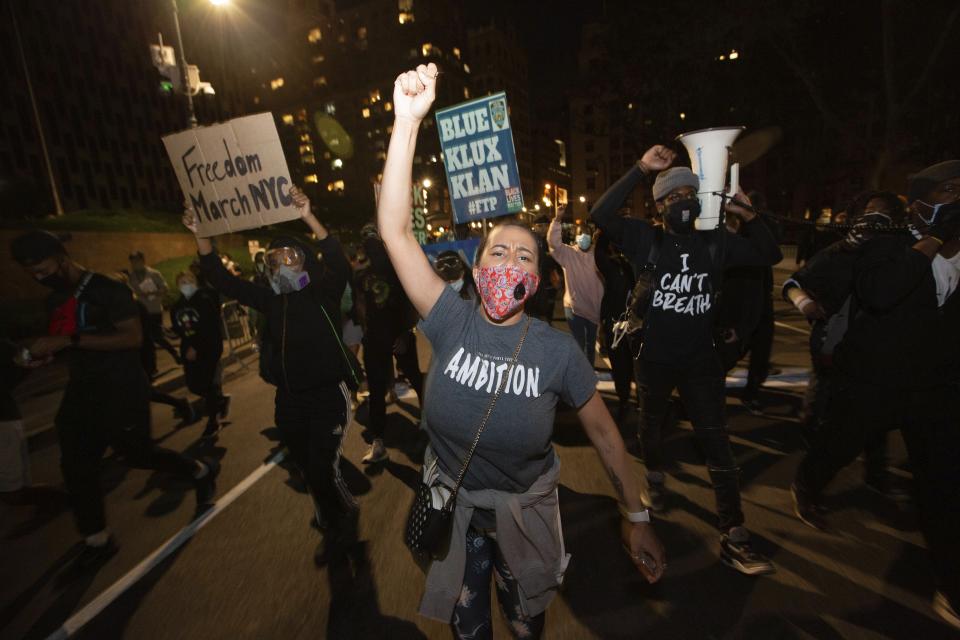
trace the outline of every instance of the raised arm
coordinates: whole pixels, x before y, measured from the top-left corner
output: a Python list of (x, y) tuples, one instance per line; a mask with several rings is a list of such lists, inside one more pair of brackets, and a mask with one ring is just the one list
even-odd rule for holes
[(550, 253), (561, 266), (567, 266), (572, 255), (576, 250), (562, 242), (562, 224), (560, 221), (559, 216), (555, 216), (551, 222), (548, 229), (547, 239)]
[(420, 123), (428, 113), (436, 95), (437, 67), (432, 63), (426, 66), (420, 64), (415, 71), (404, 72), (396, 79), (394, 89), (394, 110), (395, 118), (384, 169), (377, 215), (379, 232), (404, 290), (421, 317), (427, 317), (444, 290), (445, 283), (434, 271), (413, 233), (411, 210), (412, 204), (412, 165)]
[(724, 230), (727, 235), (727, 243), (725, 259), (727, 266), (772, 266), (781, 261), (783, 257), (776, 239), (767, 225), (749, 208), (738, 206), (736, 202), (740, 201), (750, 207), (752, 203), (742, 190), (738, 190), (736, 200), (727, 202), (725, 209), (727, 213), (739, 216), (743, 222), (745, 235), (741, 236)]

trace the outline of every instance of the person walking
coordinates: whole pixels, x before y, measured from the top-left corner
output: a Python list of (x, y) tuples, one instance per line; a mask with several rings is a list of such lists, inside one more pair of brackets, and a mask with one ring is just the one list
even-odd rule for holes
[[(380, 233), (399, 278), (422, 320), (420, 326), (434, 350), (423, 409), (424, 426), (430, 439), (424, 470), (449, 488), (473, 442), (476, 446), (457, 497), (448, 554), (430, 564), (420, 614), (449, 623), (456, 638), (488, 639), (492, 637), (490, 590), (493, 575), (501, 608), (515, 637), (540, 638), (543, 634), (546, 607), (557, 594), (568, 559), (563, 544), (558, 503), (559, 460), (551, 444), (556, 406), (561, 399), (576, 409), (587, 434), (600, 454), (623, 510), (622, 541), (636, 566), (651, 583), (659, 580), (665, 567), (663, 552), (643, 505), (619, 432), (596, 389), (596, 374), (572, 338), (525, 314), (525, 305), (539, 284), (537, 240), (529, 228), (512, 221), (493, 227), (481, 242), (473, 270), (481, 305), (463, 299), (435, 273), (413, 234), (409, 205), (414, 151), (419, 127), (435, 98), (437, 67), (433, 64), (399, 75), (394, 86), (394, 124), (387, 156), (378, 211)], [(476, 441), (473, 434), (482, 418), (486, 427)]]
[[(177, 364), (181, 364), (177, 351), (165, 336), (163, 328), (163, 298), (168, 289), (168, 285), (160, 272), (153, 268), (146, 265), (145, 254), (141, 251), (135, 251), (128, 256), (131, 268), (129, 273), (128, 282), (140, 302), (144, 305), (148, 312), (149, 323), (145, 328), (147, 335), (153, 343), (167, 351), (174, 359)], [(150, 372), (151, 376), (155, 375), (156, 369)]]

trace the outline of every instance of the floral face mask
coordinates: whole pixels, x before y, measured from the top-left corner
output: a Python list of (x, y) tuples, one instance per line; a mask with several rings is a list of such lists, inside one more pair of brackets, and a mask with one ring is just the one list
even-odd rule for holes
[(539, 276), (532, 274), (517, 266), (508, 264), (498, 266), (478, 268), (475, 276), (480, 297), (486, 311), (493, 320), (502, 320), (513, 314), (529, 298), (536, 292), (539, 282)]

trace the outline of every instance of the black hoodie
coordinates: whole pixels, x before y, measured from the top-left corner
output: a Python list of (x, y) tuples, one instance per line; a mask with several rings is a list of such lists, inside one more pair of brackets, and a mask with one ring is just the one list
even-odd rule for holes
[[(266, 318), (266, 335), (264, 339), (269, 345), (269, 367), (272, 378), (283, 389), (294, 392), (339, 384), (347, 376), (347, 367), (340, 343), (340, 303), (350, 272), (350, 266), (338, 241), (330, 235), (313, 248), (296, 240), (274, 241), (271, 246), (300, 246), (307, 256), (305, 267), (311, 281), (303, 290), (288, 294), (276, 294), (272, 288), (252, 283), (232, 275), (226, 270), (215, 252), (200, 257), (200, 264), (205, 278), (221, 293), (261, 312)], [(323, 258), (322, 264), (315, 256), (318, 249)]]

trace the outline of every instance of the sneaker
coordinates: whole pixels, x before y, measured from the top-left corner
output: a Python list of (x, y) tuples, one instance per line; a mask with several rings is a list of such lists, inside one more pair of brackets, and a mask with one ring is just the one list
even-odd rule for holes
[(229, 415), (232, 396), (228, 394), (226, 394), (221, 397), (220, 401), (220, 405), (219, 409), (218, 416), (220, 420), (225, 420)]
[(375, 438), (368, 451), (360, 461), (364, 464), (370, 464), (380, 462), (388, 458), (388, 454), (382, 440), (383, 439)]
[(829, 531), (829, 526), (823, 515), (824, 509), (801, 488), (795, 482), (791, 486), (791, 494), (793, 499), (794, 511), (795, 515), (803, 522), (812, 528), (823, 531)]
[(754, 576), (771, 574), (776, 572), (776, 568), (770, 560), (761, 554), (753, 550), (749, 541), (735, 542), (725, 533), (721, 538), (720, 558), (723, 563), (746, 575)]
[(666, 490), (663, 482), (655, 482), (648, 479), (646, 492), (642, 492), (641, 498), (646, 507), (655, 512), (660, 512), (664, 510), (665, 506), (665, 498)]
[(942, 591), (937, 591), (933, 601), (933, 609), (943, 620), (956, 629), (960, 630), (960, 615), (947, 596)]
[(208, 472), (201, 478), (195, 479), (195, 487), (198, 512), (213, 504), (216, 491), (216, 479), (219, 473), (220, 469), (219, 463), (209, 457), (198, 460), (208, 468)]
[(741, 401), (742, 406), (750, 413), (754, 415), (763, 415), (763, 407), (761, 403), (756, 399), (745, 399)]
[(191, 403), (187, 399), (183, 399), (174, 407), (173, 411), (175, 418), (179, 419), (181, 425), (189, 425), (196, 421), (197, 417)]
[(118, 547), (113, 536), (109, 536), (105, 544), (96, 546), (85, 543), (83, 545), (83, 549), (74, 561), (73, 565), (78, 572), (89, 572), (98, 569), (118, 552)]
[(216, 437), (221, 430), (221, 426), (219, 422), (214, 420), (215, 421), (208, 421), (207, 425), (201, 435), (201, 439), (211, 439)]

